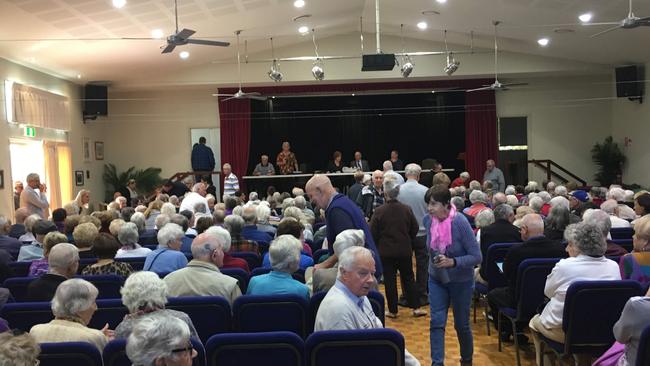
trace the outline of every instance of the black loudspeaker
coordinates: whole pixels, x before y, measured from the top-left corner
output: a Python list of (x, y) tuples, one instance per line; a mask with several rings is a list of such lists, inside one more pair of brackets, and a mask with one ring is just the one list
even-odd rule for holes
[(84, 97), (83, 114), (88, 117), (95, 116), (107, 116), (108, 112), (107, 93), (107, 86), (99, 85), (87, 84), (84, 89)]
[(395, 65), (395, 54), (371, 54), (369, 55), (362, 55), (362, 71), (385, 71), (392, 70)]
[(624, 66), (615, 68), (616, 80), (616, 85), (617, 97), (626, 97), (636, 99), (643, 96), (644, 92), (644, 80), (642, 67), (636, 65)]

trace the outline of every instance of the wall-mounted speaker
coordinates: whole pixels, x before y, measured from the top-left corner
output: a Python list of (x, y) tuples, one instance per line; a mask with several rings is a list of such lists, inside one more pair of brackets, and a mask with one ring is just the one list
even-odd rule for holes
[(644, 74), (642, 66), (632, 65), (627, 66), (623, 66), (615, 68), (616, 82), (616, 86), (617, 98), (626, 97), (632, 100), (640, 100), (644, 93)]
[(99, 116), (107, 116), (108, 112), (108, 105), (107, 101), (108, 97), (107, 92), (108, 87), (103, 85), (87, 84), (84, 89), (83, 112), (84, 116), (88, 117)]

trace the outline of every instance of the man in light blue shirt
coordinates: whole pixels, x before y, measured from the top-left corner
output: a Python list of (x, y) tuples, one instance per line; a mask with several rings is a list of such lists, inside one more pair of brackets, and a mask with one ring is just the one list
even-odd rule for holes
[(29, 261), (44, 258), (43, 247), (43, 242), (46, 235), (50, 232), (57, 231), (57, 227), (53, 222), (45, 220), (37, 220), (32, 227), (32, 231), (35, 236), (35, 240), (30, 244), (21, 246), (18, 256), (18, 261)]
[(159, 247), (147, 255), (143, 269), (145, 271), (150, 271), (158, 273), (169, 273), (185, 267), (188, 262), (186, 257), (180, 250), (182, 244), (181, 240), (185, 233), (179, 225), (172, 223), (168, 223), (159, 230), (157, 235)]

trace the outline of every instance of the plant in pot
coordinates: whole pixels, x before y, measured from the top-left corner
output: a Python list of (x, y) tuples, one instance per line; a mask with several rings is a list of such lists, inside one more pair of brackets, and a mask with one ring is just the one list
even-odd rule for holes
[(621, 184), (622, 170), (626, 161), (626, 157), (616, 142), (614, 142), (612, 136), (608, 136), (603, 143), (596, 143), (591, 150), (592, 158), (593, 162), (598, 166), (598, 170), (594, 178), (602, 186), (606, 187), (612, 184)]
[(136, 182), (136, 190), (145, 197), (151, 195), (162, 182), (164, 180), (160, 177), (161, 169), (153, 167), (137, 170), (133, 167), (128, 168), (126, 171), (119, 173), (114, 164), (105, 164), (103, 178), (106, 188), (105, 196), (106, 202), (111, 202), (113, 199), (113, 194), (121, 188), (125, 186), (130, 179), (134, 179)]

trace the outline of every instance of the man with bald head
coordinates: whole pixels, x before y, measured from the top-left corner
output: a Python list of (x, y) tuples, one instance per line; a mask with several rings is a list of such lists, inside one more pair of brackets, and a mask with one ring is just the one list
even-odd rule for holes
[(242, 213), (242, 217), (245, 223), (243, 228), (241, 234), (246, 240), (250, 240), (258, 242), (258, 244), (261, 242), (269, 244), (273, 240), (273, 236), (269, 232), (262, 231), (257, 228), (257, 207), (253, 205), (244, 208)]
[[(544, 222), (541, 216), (537, 214), (527, 214), (522, 220), (520, 227), (521, 238), (524, 243), (513, 245), (508, 252), (503, 263), (503, 272), (509, 286), (493, 289), (488, 294), (488, 299), (492, 312), (495, 325), (497, 320), (497, 311), (498, 307), (516, 307), (515, 290), (518, 267), (525, 259), (536, 258), (564, 258), (568, 255), (565, 250), (565, 246), (558, 241), (547, 239), (544, 235)], [(506, 339), (511, 332), (507, 332), (501, 336)], [(487, 265), (495, 265), (488, 262)]]
[(222, 238), (218, 236), (202, 233), (193, 240), (191, 247), (193, 258), (186, 267), (175, 271), (167, 275), (164, 280), (168, 287), (169, 291), (169, 296), (177, 297), (182, 296), (221, 296), (228, 300), (232, 306), (235, 299), (241, 295), (237, 280), (220, 272), (219, 267), (223, 266), (224, 251), (223, 253), (224, 242)]
[(328, 248), (330, 256), (325, 262), (316, 265), (315, 268), (330, 268), (337, 262), (337, 258), (333, 251), (333, 244), (337, 235), (341, 232), (348, 229), (359, 229), (364, 231), (366, 241), (364, 246), (372, 251), (376, 264), (376, 277), (381, 278), (383, 271), (376, 247), (369, 229), (369, 227), (361, 211), (357, 205), (345, 195), (337, 193), (331, 182), (327, 176), (316, 174), (306, 183), (306, 192), (309, 196), (312, 203), (325, 211)]
[(500, 169), (495, 166), (495, 161), (491, 159), (486, 161), (486, 170), (483, 177), (483, 182), (490, 181), (496, 191), (501, 192), (505, 192), (505, 179), (503, 173)]
[(361, 207), (364, 215), (369, 221), (375, 209), (384, 204), (383, 186), (384, 172), (380, 170), (375, 170), (372, 174), (372, 184), (368, 186), (363, 187), (361, 193)]

